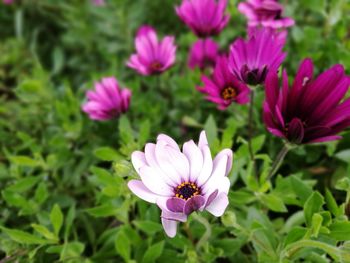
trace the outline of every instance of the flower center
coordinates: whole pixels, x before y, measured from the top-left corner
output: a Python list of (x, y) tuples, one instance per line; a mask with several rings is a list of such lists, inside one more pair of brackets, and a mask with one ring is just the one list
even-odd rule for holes
[(189, 182), (186, 182), (182, 183), (175, 188), (175, 196), (182, 199), (187, 200), (194, 196), (200, 194), (200, 190), (196, 184), (194, 183)]
[(225, 100), (231, 100), (235, 98), (236, 98), (237, 94), (235, 89), (230, 86), (229, 86), (225, 88), (224, 88), (221, 93), (222, 98)]
[(162, 68), (162, 64), (158, 61), (153, 61), (155, 62), (152, 62), (150, 66), (152, 70), (157, 71), (158, 71)]

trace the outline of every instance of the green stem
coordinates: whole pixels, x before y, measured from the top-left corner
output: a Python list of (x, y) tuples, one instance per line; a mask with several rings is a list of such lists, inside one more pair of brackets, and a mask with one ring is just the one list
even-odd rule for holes
[(280, 167), (283, 162), (284, 159), (286, 155), (291, 148), (291, 146), (287, 144), (285, 144), (283, 148), (280, 151), (277, 156), (272, 165), (269, 173), (267, 177), (267, 180), (269, 180), (273, 177)]
[(211, 226), (207, 220), (203, 217), (196, 213), (194, 213), (193, 216), (193, 218), (204, 226), (206, 230), (202, 237), (200, 239), (197, 243), (196, 246), (196, 250), (198, 250), (207, 242), (210, 237), (212, 232), (211, 227)]
[(337, 262), (339, 262), (341, 258), (341, 254), (338, 248), (325, 243), (313, 240), (301, 240), (287, 246), (282, 253), (282, 259), (285, 258), (290, 258), (299, 250), (306, 247), (317, 248), (322, 250), (328, 254)]
[(253, 114), (254, 104), (255, 90), (251, 88), (250, 97), (249, 115), (248, 120), (248, 145), (249, 153), (251, 161), (255, 162), (255, 158), (252, 145), (253, 129)]

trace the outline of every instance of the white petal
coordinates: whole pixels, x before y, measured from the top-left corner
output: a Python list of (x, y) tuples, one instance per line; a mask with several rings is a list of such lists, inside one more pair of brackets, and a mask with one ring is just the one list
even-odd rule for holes
[(209, 146), (207, 145), (206, 145), (201, 148), (203, 159), (204, 157), (202, 169), (197, 179), (197, 184), (198, 186), (202, 186), (208, 179), (212, 173), (213, 165), (213, 163)]
[(160, 141), (156, 143), (156, 148), (155, 152), (158, 164), (167, 175), (171, 177), (175, 181), (179, 184), (183, 181), (188, 181), (189, 177), (189, 162), (184, 154), (167, 145), (164, 141)]
[(149, 190), (140, 180), (132, 180), (128, 182), (128, 186), (129, 188), (135, 195), (144, 200), (151, 203), (156, 203), (156, 201), (158, 197), (159, 196)]
[(227, 194), (229, 190), (230, 186), (230, 180), (227, 178), (229, 177), (222, 177), (218, 179), (214, 179), (210, 178), (207, 182), (202, 188), (202, 192), (207, 196), (216, 190), (220, 193), (222, 192)]
[(150, 167), (154, 168), (157, 172), (167, 184), (172, 186), (174, 187), (178, 185), (180, 181), (180, 180), (177, 181), (173, 179), (174, 177), (175, 176), (171, 176), (171, 170), (169, 175), (169, 170), (163, 170), (162, 168), (157, 161), (155, 152), (156, 148), (156, 145), (152, 143), (147, 143), (145, 147), (145, 156), (146, 160)]
[(214, 171), (223, 157), (224, 160), (226, 156), (227, 160), (226, 158), (225, 176), (227, 176), (230, 171), (232, 167), (232, 165), (233, 155), (232, 150), (228, 149), (224, 149), (218, 153), (214, 159), (213, 164), (214, 168), (213, 169)]
[(203, 130), (200, 134), (198, 145), (200, 148), (206, 145), (208, 145), (208, 141), (206, 136), (206, 132)]
[(143, 152), (139, 151), (134, 151), (131, 156), (131, 160), (134, 167), (137, 172), (139, 172), (139, 169), (144, 166), (147, 165), (147, 160), (146, 162), (145, 154)]
[(207, 208), (206, 206), (206, 210), (215, 216), (218, 217), (222, 216), (225, 211), (225, 210), (229, 203), (228, 198), (226, 193), (220, 193), (211, 203)]
[(197, 179), (200, 174), (201, 171), (203, 166), (203, 156), (201, 151), (194, 142), (192, 139), (191, 141), (187, 142), (183, 145), (183, 152), (186, 156), (189, 161), (190, 167), (190, 181), (193, 182)]
[(172, 188), (163, 180), (162, 176), (158, 173), (156, 169), (153, 168), (148, 166), (143, 166), (145, 167), (140, 168), (140, 176), (142, 181), (147, 188), (151, 191), (159, 195), (166, 196), (172, 196), (173, 194)]
[(180, 149), (177, 143), (169, 136), (164, 134), (161, 134), (157, 136), (157, 142), (159, 141), (163, 141), (165, 142), (173, 148), (178, 150), (179, 152), (180, 150)]
[(171, 238), (175, 237), (177, 230), (177, 223), (176, 221), (164, 219), (163, 218), (161, 219), (163, 227), (167, 236)]

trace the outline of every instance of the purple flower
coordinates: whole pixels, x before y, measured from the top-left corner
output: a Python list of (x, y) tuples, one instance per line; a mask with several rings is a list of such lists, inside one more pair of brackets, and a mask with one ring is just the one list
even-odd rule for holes
[(148, 26), (142, 26), (138, 31), (135, 40), (135, 45), (137, 53), (132, 55), (126, 65), (134, 69), (139, 73), (143, 75), (148, 75), (159, 74), (170, 68), (175, 62), (176, 54), (176, 47), (174, 44), (174, 36), (166, 36), (162, 41), (158, 41), (156, 31), (152, 27)]
[(292, 87), (288, 87), (288, 77), (285, 71), (283, 73), (281, 90), (279, 87), (278, 77), (276, 72), (270, 72), (265, 83), (266, 99), (264, 103), (264, 121), (269, 132), (276, 136), (283, 138), (293, 144), (299, 144), (323, 142), (340, 139), (342, 136), (335, 135), (350, 126), (350, 99), (341, 102), (349, 88), (350, 82), (350, 77), (345, 75), (344, 69), (342, 65), (336, 65), (321, 74), (315, 79), (313, 79), (313, 65), (311, 59), (305, 59), (300, 66)]
[(173, 139), (166, 135), (162, 134), (158, 136), (156, 144), (150, 143), (146, 144), (144, 152), (137, 151), (132, 154), (132, 162), (135, 169), (140, 176), (142, 180), (131, 180), (127, 185), (133, 193), (145, 201), (152, 203), (156, 203), (162, 211), (161, 218), (164, 230), (169, 237), (176, 236), (177, 222), (185, 222), (190, 214), (195, 211), (201, 211), (206, 210), (217, 217), (221, 216), (224, 212), (228, 204), (228, 199), (227, 195), (230, 187), (230, 181), (227, 176), (232, 166), (232, 151), (229, 149), (224, 149), (212, 160), (210, 149), (207, 140), (204, 130), (200, 135), (199, 143), (196, 145), (193, 140), (184, 143), (181, 151), (178, 145)]
[(13, 4), (15, 0), (3, 0), (3, 3), (7, 5)]
[(200, 39), (195, 42), (192, 46), (190, 52), (189, 58), (188, 65), (191, 69), (198, 67), (202, 70), (203, 70), (207, 67), (214, 67), (216, 59), (218, 55), (218, 46), (212, 39), (208, 38), (204, 39)]
[(105, 0), (92, 0), (92, 3), (97, 6), (101, 6), (105, 5)]
[(228, 67), (228, 60), (225, 55), (220, 57), (218, 57), (216, 65), (211, 79), (205, 76), (202, 76), (202, 80), (205, 86), (196, 88), (201, 92), (207, 94), (206, 99), (217, 104), (218, 105), (218, 109), (223, 110), (227, 108), (233, 101), (239, 104), (245, 104), (249, 102), (249, 97), (250, 89), (242, 82), (237, 79), (234, 74), (231, 73)]
[(286, 56), (286, 53), (281, 52), (285, 42), (278, 37), (271, 29), (259, 29), (253, 30), (249, 36), (249, 40), (245, 42), (241, 37), (230, 46), (229, 65), (231, 70), (237, 77), (239, 79), (249, 85), (255, 85), (262, 84), (265, 80), (266, 76), (269, 71), (277, 72), (279, 67)]
[(98, 121), (108, 120), (117, 117), (128, 110), (130, 102), (131, 92), (129, 89), (120, 89), (117, 79), (113, 77), (103, 78), (100, 82), (95, 83), (95, 91), (87, 90), (86, 96), (88, 100), (82, 107), (82, 110), (87, 113), (92, 120), (100, 120)]
[(185, 24), (199, 37), (206, 37), (215, 35), (219, 34), (222, 30), (227, 24), (229, 20), (230, 16), (225, 14), (225, 10), (227, 5), (227, 0), (183, 0), (181, 5), (176, 8), (176, 13)]
[(268, 27), (275, 29), (282, 29), (293, 26), (296, 22), (291, 18), (287, 17), (283, 17), (284, 8), (281, 4), (274, 0), (248, 0), (238, 5), (238, 10), (247, 17), (248, 21), (248, 27), (255, 27), (259, 26)]

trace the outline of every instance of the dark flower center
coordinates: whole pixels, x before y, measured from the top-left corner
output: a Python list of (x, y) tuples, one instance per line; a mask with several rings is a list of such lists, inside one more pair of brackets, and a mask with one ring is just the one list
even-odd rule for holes
[(227, 87), (226, 87), (222, 90), (221, 95), (224, 100), (231, 100), (235, 98), (236, 98), (237, 94), (236, 90), (233, 87), (229, 86)]
[(250, 69), (247, 65), (244, 65), (241, 70), (241, 72), (242, 80), (249, 85), (251, 85), (255, 86), (264, 82), (267, 74), (268, 73), (268, 69), (266, 65), (261, 67), (261, 68)]
[(200, 194), (200, 190), (196, 184), (194, 183), (189, 182), (186, 182), (182, 183), (175, 188), (175, 196), (182, 199), (187, 200), (194, 196)]
[(155, 62), (152, 62), (150, 66), (152, 70), (157, 71), (158, 71), (162, 68), (162, 64), (158, 61), (153, 61)]

